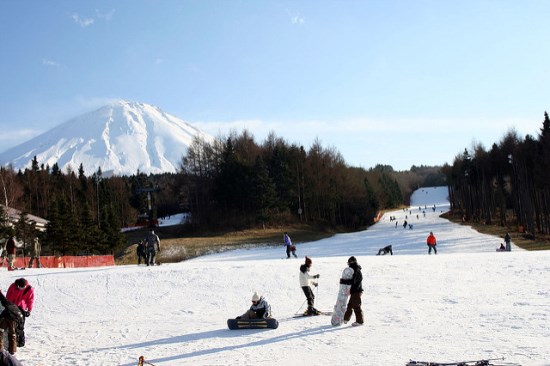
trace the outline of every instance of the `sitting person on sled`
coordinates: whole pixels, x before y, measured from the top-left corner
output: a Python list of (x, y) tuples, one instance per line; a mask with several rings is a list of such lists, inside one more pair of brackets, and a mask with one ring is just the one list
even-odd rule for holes
[(252, 298), (252, 304), (249, 310), (248, 310), (242, 315), (236, 318), (239, 319), (247, 320), (254, 319), (260, 319), (271, 318), (271, 307), (262, 295), (261, 297), (256, 291)]

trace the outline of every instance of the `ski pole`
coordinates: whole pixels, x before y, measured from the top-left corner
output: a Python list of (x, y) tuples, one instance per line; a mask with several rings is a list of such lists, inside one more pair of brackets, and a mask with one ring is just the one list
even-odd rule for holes
[(297, 310), (295, 314), (299, 314), (300, 311), (303, 306), (307, 300), (308, 299), (304, 300), (304, 301), (301, 305), (299, 309)]

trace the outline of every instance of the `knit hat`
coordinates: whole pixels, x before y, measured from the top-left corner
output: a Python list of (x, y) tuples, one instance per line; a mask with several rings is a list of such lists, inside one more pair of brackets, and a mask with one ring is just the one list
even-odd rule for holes
[(358, 263), (357, 262), (357, 261), (355, 257), (353, 256), (351, 256), (348, 260), (348, 264)]
[(23, 288), (27, 286), (28, 285), (28, 281), (24, 278), (20, 278), (15, 281), (16, 286)]
[(259, 292), (254, 292), (254, 293), (252, 297), (252, 301), (259, 301), (260, 297), (258, 293)]
[(309, 267), (313, 264), (312, 263), (311, 257), (310, 259), (307, 255), (305, 258), (305, 265)]

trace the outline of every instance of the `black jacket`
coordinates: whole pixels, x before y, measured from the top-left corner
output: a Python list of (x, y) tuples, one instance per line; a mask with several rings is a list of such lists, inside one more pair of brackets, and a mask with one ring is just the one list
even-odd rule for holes
[(351, 294), (356, 293), (361, 293), (363, 292), (362, 283), (363, 278), (361, 270), (361, 266), (356, 263), (353, 263), (348, 266), (354, 270), (353, 278), (349, 279), (341, 279), (340, 283), (344, 284), (351, 285), (350, 292)]

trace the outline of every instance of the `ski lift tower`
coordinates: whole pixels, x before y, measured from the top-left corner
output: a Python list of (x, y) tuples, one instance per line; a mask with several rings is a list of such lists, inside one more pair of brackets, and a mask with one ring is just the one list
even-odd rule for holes
[(137, 194), (138, 193), (147, 193), (147, 206), (148, 224), (151, 228), (152, 227), (156, 226), (153, 218), (152, 199), (152, 194), (160, 191), (160, 188), (156, 187), (152, 188), (141, 188), (141, 187), (136, 189)]

